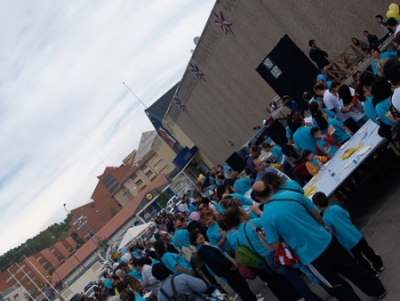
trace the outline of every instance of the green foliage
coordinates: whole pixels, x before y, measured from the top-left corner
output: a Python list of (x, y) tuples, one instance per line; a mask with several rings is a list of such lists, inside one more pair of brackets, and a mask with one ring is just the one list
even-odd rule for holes
[(45, 230), (41, 232), (33, 238), (28, 239), (26, 242), (15, 248), (10, 250), (1, 256), (0, 257), (0, 271), (2, 272), (5, 270), (15, 262), (19, 262), (22, 256), (26, 256), (28, 257), (52, 245), (58, 241), (64, 238), (69, 229), (69, 223), (72, 217), (70, 213), (65, 220), (61, 223), (56, 223), (50, 226)]
[(171, 197), (167, 192), (162, 192), (161, 190), (157, 189), (155, 193), (159, 195), (157, 200), (158, 202), (161, 206), (161, 207), (165, 207), (168, 201)]

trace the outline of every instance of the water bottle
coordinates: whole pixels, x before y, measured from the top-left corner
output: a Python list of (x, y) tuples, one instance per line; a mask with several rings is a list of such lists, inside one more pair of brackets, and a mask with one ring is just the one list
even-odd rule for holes
[(339, 183), (340, 182), (340, 178), (336, 175), (334, 171), (330, 170), (329, 171), (330, 176), (334, 179), (336, 183)]

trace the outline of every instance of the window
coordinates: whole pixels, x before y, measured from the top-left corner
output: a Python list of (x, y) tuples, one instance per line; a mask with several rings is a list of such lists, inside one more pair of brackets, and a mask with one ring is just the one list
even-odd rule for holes
[(113, 178), (111, 174), (109, 174), (100, 182), (104, 185), (108, 182)]
[(171, 169), (170, 168), (167, 164), (166, 169), (167, 170)]
[(95, 214), (99, 213), (100, 210), (98, 209), (97, 208), (95, 212), (97, 213)]
[(164, 160), (160, 160), (160, 163), (163, 164), (164, 164)]
[(10, 276), (6, 281), (6, 283), (9, 283), (13, 278), (13, 276)]
[(135, 184), (133, 187), (133, 190), (136, 190), (138, 188)]
[(146, 175), (145, 177), (144, 175), (142, 178), (143, 181), (146, 181), (147, 179)]
[(135, 180), (137, 177), (136, 173), (135, 175), (134, 173), (130, 178), (133, 180)]
[(159, 154), (156, 154), (155, 157), (158, 158), (159, 156)]
[(141, 186), (143, 183), (143, 181), (142, 180), (138, 180), (136, 183), (137, 186)]
[(156, 166), (154, 168), (155, 170), (159, 170), (157, 169), (160, 167)]
[(107, 219), (107, 217), (103, 217), (103, 219), (101, 220), (106, 221)]
[(128, 179), (127, 182), (127, 184), (130, 184), (131, 183), (131, 179)]
[(51, 251), (51, 253), (54, 253), (56, 250), (54, 247)]
[[(48, 264), (47, 263), (46, 261), (41, 264), (42, 266), (43, 267)], [(57, 255), (57, 257), (58, 257), (58, 256)]]
[(147, 173), (146, 171), (146, 175), (147, 177), (151, 177), (153, 174), (153, 173), (150, 169)]
[(142, 171), (140, 170), (139, 170), (135, 173), (138, 175), (140, 175)]
[(142, 171), (145, 171), (148, 167), (145, 165), (144, 164), (141, 168)]
[(153, 162), (152, 158), (150, 161), (149, 159), (149, 163), (153, 163)]
[(35, 259), (38, 261), (43, 257), (41, 256), (39, 256)]

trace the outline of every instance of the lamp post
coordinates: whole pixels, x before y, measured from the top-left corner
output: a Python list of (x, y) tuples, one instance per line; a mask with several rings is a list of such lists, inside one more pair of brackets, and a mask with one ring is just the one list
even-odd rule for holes
[[(75, 221), (81, 225), (81, 227), (89, 238), (94, 244), (96, 247), (96, 251), (99, 246), (98, 247), (98, 243), (95, 242), (90, 234), (91, 233), (86, 232), (86, 231), (83, 224), (80, 223), (82, 222), (78, 220), (73, 216), (72, 212), (70, 212), (67, 208), (65, 203), (64, 206), (64, 207), (67, 213), (70, 214), (74, 221)], [(103, 256), (100, 253), (96, 252), (100, 258), (102, 259), (100, 260), (104, 260)], [(101, 242), (103, 245), (104, 247), (104, 243)]]
[(137, 95), (127, 86), (125, 82), (123, 82), (123, 85), (127, 87), (126, 88), (132, 93), (130, 94), (133, 94), (138, 101), (147, 109), (147, 107)]

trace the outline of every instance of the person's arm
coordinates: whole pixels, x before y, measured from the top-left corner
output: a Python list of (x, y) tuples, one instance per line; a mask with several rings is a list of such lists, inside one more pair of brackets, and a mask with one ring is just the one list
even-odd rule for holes
[(201, 279), (194, 277), (185, 277), (185, 283), (188, 288), (194, 293), (196, 293), (201, 294), (206, 292), (207, 288), (207, 286), (205, 282)]
[(318, 171), (312, 163), (308, 162), (306, 162), (305, 166), (306, 166), (308, 173), (313, 176), (318, 173)]
[(178, 265), (176, 265), (174, 266), (175, 270), (176, 270), (189, 275), (194, 276), (194, 275), (193, 271), (186, 269)]
[(216, 243), (216, 246), (220, 247), (221, 248), (222, 248), (225, 242), (226, 238), (226, 232), (224, 231), (220, 233), (222, 238)]
[(318, 211), (314, 208), (312, 208), (309, 212), (314, 219), (330, 233), (331, 233), (331, 229), (327, 226), (326, 227), (325, 223), (322, 218)]

